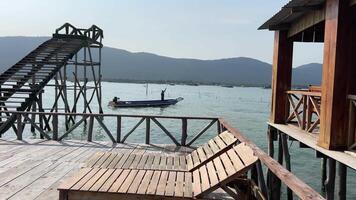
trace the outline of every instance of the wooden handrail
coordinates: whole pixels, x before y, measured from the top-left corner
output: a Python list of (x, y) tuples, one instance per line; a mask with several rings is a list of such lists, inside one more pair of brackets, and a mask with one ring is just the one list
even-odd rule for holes
[(71, 113), (51, 112), (35, 112), (15, 111), (7, 111), (1, 110), (0, 113), (22, 114), (46, 115), (61, 116), (84, 116), (91, 117), (89, 116), (108, 117), (120, 117), (135, 118), (150, 117), (154, 118), (171, 119), (181, 119), (200, 120), (217, 120), (220, 118), (216, 117), (204, 117), (196, 116), (198, 117), (192, 116), (169, 116), (149, 115), (140, 115), (120, 114), (108, 114), (88, 113)]
[(287, 186), (301, 199), (324, 199), (322, 196), (308, 185), (302, 181), (297, 177), (286, 169), (275, 160), (271, 157), (265, 152), (258, 147), (251, 141), (244, 136), (240, 131), (228, 124), (225, 120), (220, 118), (219, 120), (220, 124), (235, 136), (239, 141), (247, 144), (254, 152), (254, 153), (265, 166), (274, 174)]
[(306, 90), (290, 90), (285, 92), (288, 94), (303, 95), (310, 96), (314, 96), (321, 97), (321, 92), (314, 92)]

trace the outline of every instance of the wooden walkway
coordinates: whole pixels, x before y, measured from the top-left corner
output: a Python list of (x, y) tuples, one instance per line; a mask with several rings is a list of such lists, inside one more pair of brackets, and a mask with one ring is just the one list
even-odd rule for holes
[(339, 162), (340, 162), (353, 169), (356, 170), (356, 157), (354, 153), (349, 151), (338, 151), (328, 150), (321, 147), (317, 145), (317, 135), (308, 133), (302, 130), (295, 126), (291, 125), (268, 123), (271, 126), (283, 132), (296, 140), (313, 149)]
[[(115, 144), (103, 142), (99, 143), (95, 142), (77, 141), (62, 141), (62, 142), (43, 140), (24, 140), (24, 141), (0, 139), (0, 199), (34, 199), (38, 200), (51, 199), (58, 199), (59, 195), (57, 188), (60, 183), (67, 177), (71, 176), (77, 172), (83, 167), (89, 158), (99, 151), (103, 151), (138, 154), (159, 154), (173, 157), (183, 155), (191, 151), (191, 149), (169, 145), (162, 145), (158, 146), (135, 144)], [(219, 190), (216, 194), (221, 198), (225, 198), (226, 194)]]

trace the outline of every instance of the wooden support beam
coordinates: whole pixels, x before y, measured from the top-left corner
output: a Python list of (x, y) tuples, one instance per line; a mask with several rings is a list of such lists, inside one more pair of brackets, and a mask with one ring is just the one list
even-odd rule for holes
[(328, 158), (328, 174), (327, 179), (325, 184), (326, 190), (326, 199), (328, 200), (332, 200), (334, 199), (335, 183), (336, 164), (336, 161), (334, 159), (330, 158)]
[(94, 117), (95, 116), (91, 116), (89, 117), (89, 121), (88, 136), (87, 141), (90, 142), (92, 142), (93, 134)]
[(22, 116), (21, 114), (17, 114), (17, 140), (22, 140), (23, 127), (22, 124)]
[(346, 165), (342, 164), (343, 163), (338, 162), (338, 166), (339, 182), (339, 189), (338, 194), (339, 198), (337, 199), (342, 200), (346, 200), (347, 188), (347, 169)]
[(320, 132), (318, 140), (318, 145), (324, 148), (332, 150), (343, 150), (347, 148), (348, 132), (348, 102), (347, 98), (348, 94), (356, 93), (356, 71), (355, 67), (356, 63), (356, 57), (353, 52), (356, 52), (356, 28), (354, 25), (355, 19), (355, 13), (349, 5), (349, 1), (337, 0), (326, 0), (325, 27), (324, 58), (322, 80), (321, 115), (320, 118)]
[(272, 101), (270, 121), (273, 123), (284, 123), (288, 116), (289, 112), (289, 106), (286, 91), (290, 90), (291, 86), (292, 63), (293, 51), (293, 41), (288, 38), (288, 31), (275, 31), (274, 48), (273, 62), (272, 73)]

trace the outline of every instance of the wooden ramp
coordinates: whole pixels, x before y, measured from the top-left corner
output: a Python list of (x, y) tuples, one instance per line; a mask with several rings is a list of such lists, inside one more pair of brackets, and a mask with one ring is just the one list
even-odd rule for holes
[(251, 166), (258, 160), (251, 149), (243, 143), (241, 143), (224, 153), (203, 165), (190, 172), (178, 171), (134, 169), (108, 168), (84, 168), (78, 173), (61, 184), (58, 188), (60, 192), (60, 200), (90, 199), (90, 200), (113, 199), (188, 199), (204, 198), (220, 187), (236, 199), (241, 196), (228, 187), (228, 184), (235, 183), (236, 179), (244, 175)]

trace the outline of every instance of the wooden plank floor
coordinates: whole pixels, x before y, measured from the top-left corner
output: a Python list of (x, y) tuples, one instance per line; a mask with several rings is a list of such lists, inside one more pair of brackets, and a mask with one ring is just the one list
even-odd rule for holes
[(178, 148), (164, 145), (160, 146), (151, 146), (135, 144), (119, 144), (113, 145), (110, 143), (100, 142), (102, 143), (92, 143), (81, 141), (67, 141), (61, 142), (42, 140), (13, 141), (0, 139), (0, 199), (58, 199), (58, 193), (56, 189), (60, 181), (64, 178), (78, 171), (84, 164), (86, 160), (96, 152), (101, 151), (109, 151), (126, 153), (130, 152), (137, 153), (146, 153), (183, 154), (192, 150), (185, 148)]
[[(74, 140), (61, 142), (35, 139), (21, 141), (0, 139), (0, 199), (35, 199), (37, 200), (58, 199), (58, 193), (57, 188), (61, 181), (79, 171), (80, 168), (84, 166), (87, 159), (99, 151), (106, 151), (126, 153), (164, 154), (168, 156), (183, 155), (192, 151), (192, 149), (182, 147), (178, 147), (170, 145), (161, 145), (157, 146), (153, 145), (133, 144), (114, 144), (107, 142), (96, 142), (76, 141)], [(216, 193), (219, 199), (226, 198), (226, 194), (220, 191)]]
[(318, 146), (317, 143), (317, 136), (306, 132), (293, 125), (287, 125), (281, 124), (267, 123), (271, 126), (281, 131), (300, 142), (321, 153), (336, 160), (337, 161), (342, 163), (355, 170), (356, 170), (356, 156), (351, 155), (347, 152), (328, 150)]

